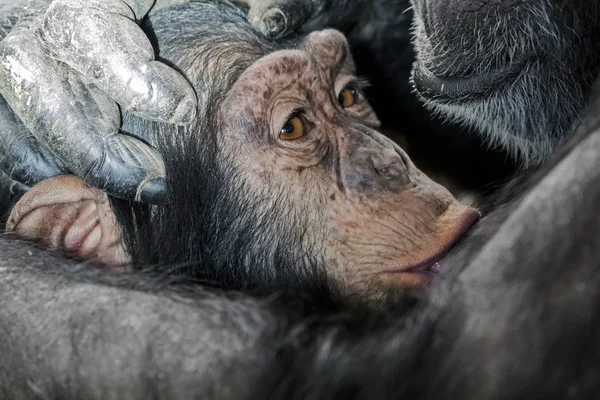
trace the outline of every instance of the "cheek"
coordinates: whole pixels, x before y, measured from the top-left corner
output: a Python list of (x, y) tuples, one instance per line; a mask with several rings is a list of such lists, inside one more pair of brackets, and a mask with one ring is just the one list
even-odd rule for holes
[(242, 174), (248, 171), (250, 179), (256, 182), (257, 186), (261, 186), (265, 185), (272, 186), (279, 186), (287, 182), (291, 186), (297, 186), (296, 182), (302, 170), (294, 161), (276, 151), (270, 150), (256, 150), (242, 149), (238, 148), (236, 151), (236, 162), (238, 170)]
[(300, 168), (294, 163), (289, 163), (286, 157), (267, 155), (255, 152), (243, 157), (244, 161), (238, 168), (240, 172), (239, 176), (256, 195), (249, 195), (262, 201), (265, 205), (270, 201), (277, 202), (276, 208), (282, 212), (281, 220), (288, 220), (296, 226), (298, 230), (305, 230), (308, 234), (303, 237), (312, 244), (318, 243), (319, 250), (323, 245), (326, 235), (324, 231), (330, 215), (330, 211), (336, 203), (339, 196), (339, 191), (335, 183), (330, 176), (319, 167)]

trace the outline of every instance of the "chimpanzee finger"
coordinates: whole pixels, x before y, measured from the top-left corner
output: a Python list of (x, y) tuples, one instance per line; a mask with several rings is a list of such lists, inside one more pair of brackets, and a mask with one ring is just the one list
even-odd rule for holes
[(153, 149), (138, 140), (119, 134), (121, 122), (118, 106), (102, 90), (83, 84), (79, 74), (62, 64), (48, 58), (44, 48), (25, 24), (15, 26), (11, 32), (0, 44), (0, 92), (19, 118), (41, 145), (49, 149), (73, 173), (85, 179), (87, 183), (105, 190), (116, 197), (160, 203), (164, 194), (164, 166), (161, 156)]
[(176, 123), (187, 124), (195, 118), (197, 102), (195, 92), (185, 78), (173, 69), (161, 63), (154, 61), (154, 52), (149, 40), (134, 21), (135, 17), (129, 8), (120, 0), (95, 0), (91, 3), (78, 0), (55, 0), (45, 14), (39, 34), (53, 56), (67, 64), (108, 94), (112, 99), (131, 112), (147, 119)]
[[(98, 141), (91, 150), (102, 150), (98, 152), (91, 151), (86, 153), (81, 152), (75, 156), (80, 157), (79, 162), (80, 167), (76, 171), (77, 175), (83, 177), (86, 183), (104, 190), (117, 197), (156, 204), (163, 203), (165, 199), (166, 184), (164, 176), (164, 165), (160, 154), (140, 140), (126, 135), (116, 133), (107, 137), (97, 137)], [(143, 168), (139, 165), (147, 166), (152, 165), (152, 169)]]
[(68, 170), (62, 166), (48, 150), (39, 144), (35, 138), (14, 114), (4, 99), (0, 96), (0, 125), (3, 129), (0, 132), (0, 169), (11, 179), (28, 186), (32, 186), (41, 181), (47, 178), (63, 174), (68, 173)]
[(298, 30), (303, 24), (321, 11), (325, 5), (325, 0), (244, 0), (250, 7), (248, 18), (249, 22), (254, 26), (262, 33), (268, 37), (275, 38), (280, 37)]

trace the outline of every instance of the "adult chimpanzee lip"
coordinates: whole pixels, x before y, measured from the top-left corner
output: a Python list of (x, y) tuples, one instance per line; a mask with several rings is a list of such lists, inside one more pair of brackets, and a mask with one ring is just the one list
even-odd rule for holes
[(475, 74), (463, 77), (459, 76), (438, 76), (428, 68), (421, 62), (416, 62), (413, 74), (413, 80), (415, 88), (421, 96), (427, 99), (443, 102), (450, 102), (474, 100), (486, 97), (497, 90), (502, 86), (515, 80), (530, 61), (529, 57), (521, 59), (523, 61), (514, 61), (508, 64), (504, 67), (499, 68), (484, 74)]

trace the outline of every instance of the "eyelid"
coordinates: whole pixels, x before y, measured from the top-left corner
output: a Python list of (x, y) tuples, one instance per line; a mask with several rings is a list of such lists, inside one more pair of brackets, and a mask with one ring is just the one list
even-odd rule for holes
[(295, 117), (299, 117), (305, 114), (306, 113), (306, 109), (303, 107), (299, 107), (295, 109), (287, 116), (286, 121)]

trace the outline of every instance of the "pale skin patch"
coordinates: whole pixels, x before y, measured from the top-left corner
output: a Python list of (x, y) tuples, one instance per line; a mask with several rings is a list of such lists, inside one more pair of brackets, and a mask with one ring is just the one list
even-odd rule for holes
[(51, 250), (63, 251), (77, 258), (96, 262), (117, 270), (123, 270), (131, 261), (125, 250), (117, 223), (106, 193), (98, 189), (90, 187), (77, 176), (64, 175), (42, 181), (22, 197), (12, 210), (5, 229), (25, 238), (38, 240), (41, 245)]

